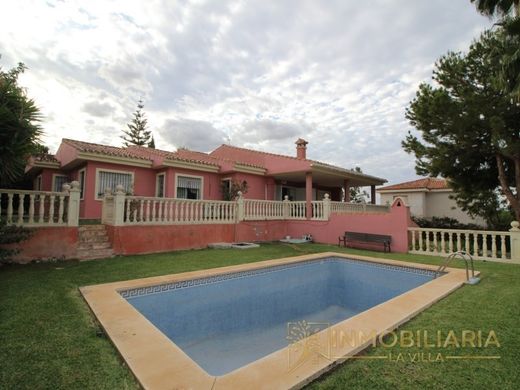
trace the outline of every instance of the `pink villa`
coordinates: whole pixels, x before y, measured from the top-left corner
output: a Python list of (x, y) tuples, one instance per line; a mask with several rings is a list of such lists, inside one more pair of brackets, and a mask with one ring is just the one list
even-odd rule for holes
[[(214, 243), (277, 241), (288, 237), (299, 238), (312, 236), (314, 242), (338, 244), (338, 238), (347, 231), (391, 236), (392, 251), (404, 252), (408, 251), (408, 229), (412, 225), (406, 205), (398, 200), (392, 205), (375, 205), (376, 186), (385, 183), (384, 179), (306, 158), (307, 141), (297, 139), (295, 153), (291, 156), (264, 152), (227, 145), (222, 145), (209, 153), (181, 149), (175, 152), (133, 146), (121, 148), (64, 138), (56, 154), (30, 159), (26, 169), (27, 176), (33, 180), (33, 191), (1, 190), (3, 213), (8, 223), (37, 227), (35, 235), (22, 245), (19, 261), (50, 258), (98, 258), (112, 255), (163, 252), (181, 249), (202, 248)], [(371, 186), (371, 204), (349, 203), (349, 188), (359, 186)], [(226, 194), (232, 183), (247, 183), (247, 190), (231, 201)]]
[[(224, 186), (232, 181), (247, 182), (248, 190), (244, 195), (245, 199), (283, 200), (286, 195), (293, 201), (322, 200), (327, 192), (332, 201), (348, 201), (349, 186), (371, 186), (371, 202), (375, 203), (375, 186), (385, 183), (384, 179), (312, 160), (306, 158), (307, 141), (300, 139), (296, 142), (296, 152), (294, 156), (279, 155), (226, 145), (222, 145), (210, 153), (205, 153), (183, 149), (173, 152), (134, 146), (122, 148), (67, 139), (63, 139), (56, 155), (31, 160), (26, 171), (34, 180), (34, 190), (60, 192), (63, 184), (76, 180), (80, 183), (80, 219), (100, 219), (103, 194), (107, 188), (114, 191), (118, 184), (123, 185), (126, 193), (138, 196), (204, 200), (222, 200)], [(345, 189), (347, 200), (343, 195)]]

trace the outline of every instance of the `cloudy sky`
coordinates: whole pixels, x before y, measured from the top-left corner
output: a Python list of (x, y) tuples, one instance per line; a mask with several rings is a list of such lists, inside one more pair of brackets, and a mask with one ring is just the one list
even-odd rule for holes
[(149, 0), (143, 1), (90, 1), (18, 0), (3, 3), (0, 15), (0, 66), (7, 69), (23, 61), (30, 69), (20, 80), (44, 114), (45, 143), (54, 151), (63, 137), (119, 146), (121, 130), (130, 119), (140, 96), (144, 100), (146, 114), (158, 148), (170, 150), (182, 146), (206, 152), (224, 143), (293, 155), (295, 151), (294, 141), (301, 136), (309, 141), (308, 157), (347, 167), (361, 166), (364, 172), (386, 178), (392, 183), (415, 178), (414, 159), (402, 150), (400, 144), (410, 127), (404, 117), (405, 109), (421, 82), (430, 80), (434, 61), (449, 50), (462, 51), (492, 22), (478, 14), (469, 0), (398, 0), (198, 1)]

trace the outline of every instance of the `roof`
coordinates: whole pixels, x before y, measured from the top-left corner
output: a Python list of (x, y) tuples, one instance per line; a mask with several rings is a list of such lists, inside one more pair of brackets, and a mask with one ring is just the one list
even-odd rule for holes
[[(197, 164), (203, 170), (209, 169), (215, 172), (219, 171), (223, 173), (233, 171), (250, 172), (275, 175), (290, 172), (305, 172), (316, 170), (327, 174), (340, 175), (345, 177), (352, 178), (360, 183), (379, 184), (386, 182), (386, 180), (315, 160), (298, 158), (294, 156), (271, 153), (224, 144), (209, 153), (205, 153), (182, 148), (174, 152), (140, 146), (117, 147), (64, 138), (62, 143), (73, 148), (84, 155), (77, 154), (76, 158), (99, 158), (91, 155), (109, 156), (120, 159), (134, 159), (134, 164), (152, 167), (171, 166), (171, 164)], [(74, 161), (74, 157), (69, 161), (60, 159), (61, 164), (68, 165)], [(300, 138), (297, 142), (306, 142)], [(62, 157), (58, 151), (58, 158)], [(54, 159), (57, 165), (59, 160)], [(125, 160), (128, 164), (131, 160)]]
[(129, 148), (123, 148), (110, 146), (75, 140), (63, 138), (62, 142), (71, 146), (81, 152), (89, 153), (93, 153), (112, 156), (149, 160), (149, 158), (143, 156), (133, 150)]
[(45, 154), (41, 154), (33, 156), (35, 162), (42, 162), (59, 163), (59, 162), (53, 154), (47, 154), (43, 153)]
[(407, 190), (422, 190), (420, 189), (429, 190), (433, 190), (450, 189), (449, 185), (445, 179), (428, 177), (412, 181), (405, 182), (392, 185), (384, 187), (378, 189), (378, 191), (384, 191)]
[[(386, 179), (381, 178), (357, 172), (357, 171), (322, 162), (317, 160), (297, 158), (299, 157), (267, 152), (224, 144), (223, 144), (209, 154), (212, 156), (219, 157), (223, 155), (229, 156), (230, 160), (235, 158), (232, 156), (239, 154), (239, 158), (242, 160), (247, 160), (248, 164), (269, 169), (272, 161), (271, 157), (279, 159), (283, 159), (291, 163), (291, 167), (295, 168), (299, 167), (300, 170), (307, 170), (313, 167), (330, 169), (351, 176), (379, 182), (378, 184), (386, 183)], [(305, 140), (299, 139), (298, 141), (304, 141)]]
[(151, 161), (158, 157), (169, 160), (176, 160), (213, 165), (218, 165), (216, 162), (203, 159), (185, 156), (177, 152), (173, 152), (157, 149), (134, 145), (127, 147), (116, 147), (69, 139), (64, 139), (61, 141), (67, 144), (82, 152), (121, 157), (138, 159)]

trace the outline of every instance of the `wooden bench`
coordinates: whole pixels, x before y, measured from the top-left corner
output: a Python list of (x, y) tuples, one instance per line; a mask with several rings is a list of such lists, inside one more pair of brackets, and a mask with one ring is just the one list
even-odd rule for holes
[(368, 233), (352, 232), (345, 232), (343, 236), (338, 237), (338, 246), (340, 246), (343, 241), (344, 247), (347, 247), (347, 242), (352, 242), (375, 243), (382, 243), (384, 247), (384, 252), (389, 251), (387, 252), (391, 252), (391, 236), (387, 235), (373, 234)]

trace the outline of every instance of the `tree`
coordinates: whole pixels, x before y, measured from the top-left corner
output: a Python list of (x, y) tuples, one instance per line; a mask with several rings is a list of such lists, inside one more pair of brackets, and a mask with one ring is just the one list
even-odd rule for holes
[(498, 46), (509, 50), (512, 42), (504, 37), (504, 31), (496, 30), (483, 33), (480, 38), (471, 45), (467, 55), (451, 52), (439, 59), (435, 65), (433, 76), (436, 86), (423, 83), (406, 111), (406, 117), (420, 133), (422, 140), (410, 132), (402, 143), (405, 150), (416, 155), (416, 170), (419, 175), (442, 176), (447, 178), (455, 192), (454, 198), (460, 207), (473, 215), (481, 215), (491, 223), (500, 206), (501, 199), (496, 195), (499, 188), (516, 217), (520, 220), (520, 106), (497, 86), (494, 79), (501, 68), (500, 58), (492, 54)]
[(123, 130), (124, 135), (120, 137), (124, 140), (124, 146), (136, 145), (137, 146), (149, 146), (153, 141), (151, 131), (147, 130), (147, 120), (143, 111), (144, 105), (142, 100), (138, 100), (137, 108), (133, 115), (133, 118), (131, 122), (127, 124), (128, 130)]
[(155, 141), (153, 136), (153, 134), (149, 143), (148, 142), (148, 147), (151, 148), (155, 149)]
[(497, 73), (495, 77), (495, 83), (503, 91), (516, 100), (520, 100), (520, 0), (471, 0), (471, 2), (476, 4), (476, 7), (479, 12), (490, 17), (496, 17), (500, 20), (496, 23), (497, 27), (505, 32), (504, 39), (511, 42), (501, 45), (491, 52), (490, 55), (498, 57), (501, 64), (501, 68)]
[(41, 120), (41, 115), (34, 101), (27, 97), (25, 89), (18, 85), (18, 78), (27, 68), (22, 62), (14, 68), (4, 72), (0, 66), (0, 186), (3, 187), (11, 185), (23, 176), (27, 158), (34, 153), (39, 144), (39, 140), (42, 134), (42, 130), (39, 124)]
[[(349, 198), (351, 203), (367, 203), (367, 198), (368, 200), (369, 195), (365, 190), (360, 187), (350, 187), (349, 192), (350, 197)], [(362, 173), (362, 171), (360, 167), (356, 167), (352, 170), (358, 173)]]
[(248, 185), (247, 181), (241, 181), (234, 179), (232, 180), (228, 180), (222, 181), (221, 187), (221, 191), (223, 196), (223, 200), (228, 201), (232, 201), (239, 197), (238, 196), (239, 192), (245, 195), (248, 191)]

